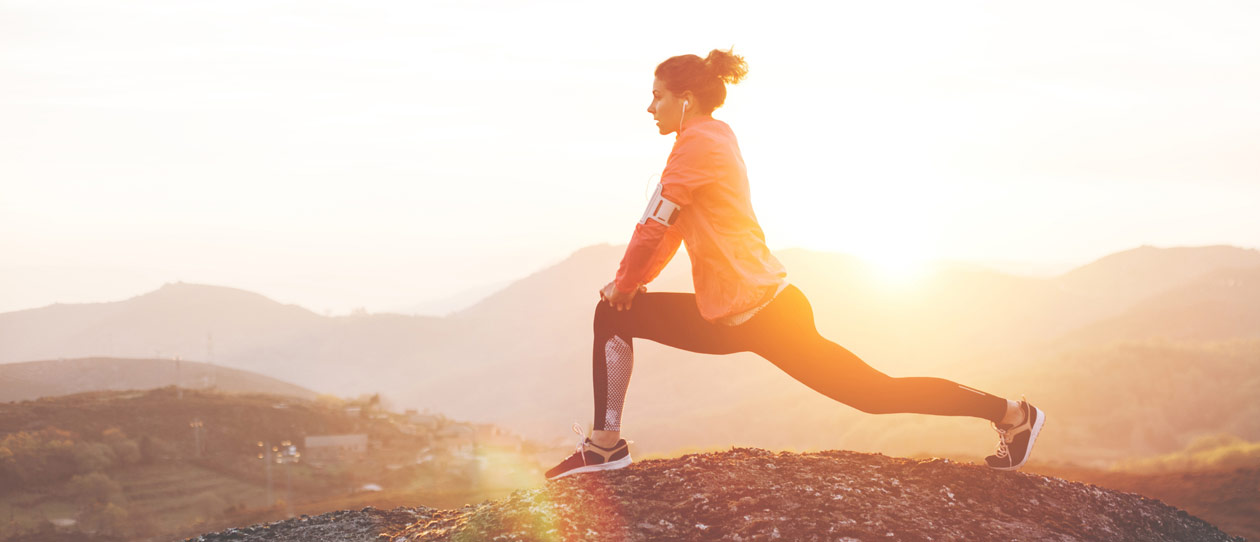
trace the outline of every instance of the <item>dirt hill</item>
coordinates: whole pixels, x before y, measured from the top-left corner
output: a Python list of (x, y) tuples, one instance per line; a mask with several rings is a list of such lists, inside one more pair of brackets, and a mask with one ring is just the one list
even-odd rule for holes
[(187, 360), (105, 358), (90, 358), (51, 360), (0, 364), (0, 402), (18, 401), (86, 392), (112, 390), (142, 390), (174, 386), (189, 388), (213, 389), (227, 393), (259, 393), (313, 400), (318, 396), (314, 391), (254, 372)]
[(1238, 541), (1206, 522), (1154, 499), (1045, 476), (994, 471), (982, 466), (935, 459), (920, 461), (842, 451), (801, 454), (735, 447), (729, 451), (641, 461), (623, 470), (566, 477), (537, 489), (516, 491), (509, 498), (454, 510), (399, 508), (388, 512), (367, 508), (207, 534), (189, 540), (198, 542), (387, 540), (393, 542), (488, 540), (545, 541), (626, 540), (820, 541), (897, 540), (903, 541), (986, 540)]

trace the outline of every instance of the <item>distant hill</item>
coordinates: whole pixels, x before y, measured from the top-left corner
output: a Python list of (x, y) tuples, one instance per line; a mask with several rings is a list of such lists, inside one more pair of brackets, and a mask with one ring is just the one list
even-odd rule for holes
[(1055, 281), (1061, 288), (1099, 300), (1108, 299), (1117, 305), (1124, 306), (1175, 287), (1219, 269), (1260, 267), (1260, 250), (1223, 246), (1159, 248), (1148, 246), (1138, 248), (1109, 255), (1058, 277)]
[(1218, 341), (1236, 339), (1260, 339), (1260, 279), (1260, 265), (1242, 268), (1236, 267), (1215, 269), (1141, 300), (1117, 316), (1092, 323), (1057, 339), (1059, 346), (1075, 346), (1120, 341), (1143, 341), (1153, 339), (1162, 339), (1172, 341)]
[[(615, 275), (618, 263), (624, 251), (624, 247), (605, 244), (586, 247), (576, 251), (563, 261), (525, 276), (468, 308), (452, 314), (453, 318), (470, 320), (501, 319), (509, 315), (526, 315), (548, 305), (543, 300), (550, 299), (566, 302), (570, 300), (589, 298), (592, 310), (598, 298), (597, 291)], [(680, 275), (680, 269), (687, 258), (685, 250), (681, 248), (669, 270), (674, 272), (664, 272), (652, 289), (656, 291), (693, 291), (689, 288), (675, 289), (684, 277), (690, 287), (690, 275)]]
[[(179, 283), (117, 303), (64, 305), (0, 314), (0, 362), (94, 356), (212, 358), (217, 365), (253, 371), (312, 390), (345, 396), (381, 392), (401, 407), (436, 410), (462, 419), (500, 424), (541, 442), (557, 439), (573, 421), (591, 423), (590, 327), (600, 288), (614, 275), (625, 247), (598, 245), (581, 249), (563, 261), (525, 277), (468, 308), (444, 318), (375, 314), (329, 317), (230, 288)], [(1056, 359), (1063, 374), (1105, 383), (1113, 375), (1095, 375), (1094, 351), (1104, 356), (1111, 342), (1170, 337), (1186, 342), (1255, 338), (1260, 311), (1253, 289), (1258, 251), (1231, 247), (1140, 248), (1106, 257), (1053, 279), (1019, 277), (981, 269), (943, 268), (913, 283), (889, 283), (855, 257), (797, 249), (778, 251), (792, 281), (809, 296), (820, 332), (890, 375), (948, 377), (1008, 396), (1059, 397), (1065, 394), (1032, 377), (1044, 361)], [(704, 356), (670, 349), (648, 341), (635, 341), (636, 363), (625, 419), (644, 448), (658, 453), (687, 445), (734, 444), (763, 447), (844, 447), (866, 451), (954, 453), (959, 443), (991, 439), (987, 426), (963, 429), (952, 419), (865, 416), (812, 392), (756, 355)], [(691, 291), (689, 256), (681, 250), (648, 291)], [(1176, 451), (1181, 438), (1145, 440), (1144, 454)], [(1060, 449), (1067, 453), (1079, 448), (1065, 441)], [(947, 439), (922, 439), (945, 431)], [(1071, 350), (1090, 354), (1063, 358)], [(1101, 434), (1098, 442), (1118, 441)], [(1058, 387), (1074, 384), (1052, 379)]]
[(252, 371), (316, 390), (351, 396), (380, 390), (379, 381), (384, 367), (413, 362), (436, 337), (457, 338), (442, 319), (384, 314), (326, 317), (293, 305), (284, 305), (257, 294), (232, 288), (172, 282), (155, 291), (115, 303), (57, 304), (46, 307), (0, 314), (0, 363), (47, 359), (101, 357), (129, 358), (176, 357), (186, 360), (213, 360), (218, 365)]
[(49, 396), (59, 396), (91, 391), (124, 390), (143, 390), (173, 386), (192, 388), (210, 388), (229, 393), (261, 393), (312, 400), (317, 396), (315, 392), (277, 379), (251, 372), (201, 362), (154, 359), (82, 358), (0, 364), (0, 402), (17, 401)]
[(56, 304), (41, 308), (0, 314), (0, 362), (26, 361), (42, 359), (105, 356), (128, 357), (179, 356), (185, 359), (203, 359), (240, 349), (257, 348), (256, 343), (272, 344), (306, 332), (327, 319), (308, 310), (292, 305), (283, 305), (257, 294), (233, 288), (170, 282), (156, 291), (118, 302), (79, 304)]
[(1011, 382), (1021, 383), (1013, 391), (1025, 393), (1049, 414), (1047, 430), (1037, 444), (1041, 460), (1114, 460), (1179, 451), (1201, 436), (1225, 433), (1260, 443), (1260, 403), (1254, 399), (1260, 394), (1260, 340), (1242, 340), (1214, 343), (1201, 343), (1152, 340), (1145, 342), (1120, 342), (1066, 351), (1033, 360), (975, 380), (977, 386), (990, 389), (1012, 389)]
[(448, 316), (454, 313), (468, 308), (492, 294), (505, 288), (515, 281), (510, 280), (490, 283), (481, 285), (418, 303), (397, 306), (389, 308), (381, 312), (415, 315)]

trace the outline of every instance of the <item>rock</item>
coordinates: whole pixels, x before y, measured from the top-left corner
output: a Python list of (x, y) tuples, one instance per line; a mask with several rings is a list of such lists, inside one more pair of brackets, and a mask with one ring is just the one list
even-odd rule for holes
[(631, 541), (680, 540), (746, 541), (759, 540), (875, 540), (938, 541), (991, 539), (1225, 542), (1238, 540), (1206, 522), (1154, 499), (1064, 480), (936, 459), (920, 461), (844, 451), (829, 451), (801, 454), (734, 447), (728, 452), (691, 454), (678, 458), (641, 461), (621, 470), (576, 475), (545, 483), (543, 488), (513, 492), (508, 498), (450, 510), (406, 507), (384, 512), (371, 507), (272, 524), (240, 537), (236, 528), (196, 539), (212, 542), (231, 540), (336, 542), (354, 540), (404, 542), (469, 540), (556, 541), (619, 540)]

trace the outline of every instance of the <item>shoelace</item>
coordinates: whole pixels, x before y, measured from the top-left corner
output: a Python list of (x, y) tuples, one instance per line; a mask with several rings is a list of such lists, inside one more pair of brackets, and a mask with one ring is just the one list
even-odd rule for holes
[[(1005, 458), (1009, 456), (1008, 441), (1008, 434), (1009, 430), (999, 428), (995, 422), (991, 422), (991, 426), (1000, 436), (999, 441), (995, 450), (995, 456), (999, 458)], [(1030, 412), (1024, 411), (1025, 419), (1022, 423), (1026, 423)], [(1026, 403), (1026, 397), (1021, 394), (1021, 405)], [(1012, 430), (1020, 424), (1011, 427)]]
[(586, 436), (580, 424), (575, 422), (572, 427), (573, 431), (579, 435), (579, 441), (576, 448), (576, 453), (579, 454), (583, 461), (584, 466), (587, 464), (585, 460), (586, 440)]
[(992, 427), (1000, 436), (995, 452), (996, 457), (1001, 458), (1006, 458), (1009, 454), (1009, 450), (1007, 444), (1007, 431), (998, 427), (996, 423), (991, 422)]
[[(583, 466), (588, 465), (585, 459), (586, 443), (587, 438), (579, 422), (575, 422), (572, 427), (573, 431), (579, 435), (579, 440), (577, 444), (575, 452), (580, 455), (583, 461)], [(626, 440), (627, 445), (631, 444), (635, 441), (630, 440)]]

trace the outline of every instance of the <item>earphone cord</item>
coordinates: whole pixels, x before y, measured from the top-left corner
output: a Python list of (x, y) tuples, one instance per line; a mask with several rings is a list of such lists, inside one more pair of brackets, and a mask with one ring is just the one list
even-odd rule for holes
[(684, 101), (682, 109), (682, 113), (680, 117), (680, 123), (678, 131), (679, 135), (681, 135), (681, 130), (683, 122), (683, 118), (685, 117), (685, 112), (688, 101)]

